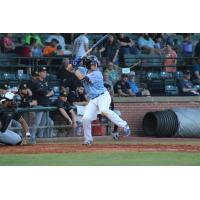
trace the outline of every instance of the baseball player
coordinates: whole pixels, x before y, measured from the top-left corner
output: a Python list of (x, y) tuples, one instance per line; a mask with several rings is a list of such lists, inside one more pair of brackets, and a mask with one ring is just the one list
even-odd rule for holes
[(83, 66), (87, 67), (86, 68), (80, 67), (76, 67), (75, 66), (73, 71), (78, 78), (80, 80), (81, 80), (84, 86), (86, 94), (89, 98), (90, 100), (88, 104), (85, 109), (85, 111), (83, 117), (83, 122), (84, 138), (85, 140), (83, 144), (86, 145), (91, 145), (93, 141), (93, 139), (91, 131), (91, 122), (97, 118), (97, 113), (101, 113), (100, 114), (105, 116), (118, 126), (123, 128), (125, 136), (130, 136), (131, 132), (131, 131), (126, 121), (122, 120), (116, 113), (109, 109), (111, 101), (111, 97), (104, 85), (102, 73), (99, 71), (98, 66), (98, 61), (96, 57), (96, 56), (91, 55), (86, 57), (82, 58)]
[[(14, 98), (14, 94), (10, 92), (7, 92), (1, 100), (0, 103), (0, 143), (6, 144), (9, 145), (19, 145), (23, 142), (23, 138), (24, 138), (29, 135), (30, 135), (29, 130), (29, 128), (26, 122), (23, 118), (15, 109), (15, 105), (13, 100)], [(18, 134), (12, 131), (8, 130), (8, 127), (12, 119), (16, 120), (17, 121), (21, 124), (23, 131), (26, 134), (23, 136)]]

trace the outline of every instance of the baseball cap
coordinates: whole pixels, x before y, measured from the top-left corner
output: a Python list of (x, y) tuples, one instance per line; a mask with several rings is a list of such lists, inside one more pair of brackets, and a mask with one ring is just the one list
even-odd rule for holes
[(39, 72), (47, 71), (47, 68), (45, 67), (41, 67), (38, 69), (38, 73)]
[(20, 83), (19, 89), (24, 90), (22, 89), (27, 89), (28, 87), (26, 83), (22, 83), (21, 85)]
[(122, 74), (121, 77), (123, 78), (127, 77), (128, 79), (128, 75), (126, 74)]
[(12, 101), (14, 98), (15, 94), (11, 92), (6, 92), (6, 93), (1, 100), (1, 102), (8, 100), (8, 101)]
[(9, 88), (9, 87), (8, 83), (3, 83), (0, 85), (0, 89), (4, 90), (8, 90)]
[(59, 41), (55, 38), (54, 38), (50, 41), (53, 42), (59, 43)]
[(31, 74), (31, 76), (36, 77), (38, 76), (38, 72), (36, 71), (32, 71)]
[(66, 91), (62, 91), (60, 94), (60, 97), (67, 97), (67, 95), (68, 95)]
[(187, 70), (182, 73), (185, 75), (190, 75), (190, 71)]
[(131, 76), (135, 76), (135, 71), (131, 71), (129, 75)]

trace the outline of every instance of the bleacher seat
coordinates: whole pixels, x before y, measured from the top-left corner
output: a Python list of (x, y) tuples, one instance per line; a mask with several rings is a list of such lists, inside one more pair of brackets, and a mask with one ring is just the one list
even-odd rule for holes
[(150, 72), (148, 73), (147, 74), (147, 79), (150, 80), (156, 79), (160, 79), (160, 77), (159, 73), (154, 72)]
[(168, 72), (160, 72), (160, 77), (164, 79), (168, 78), (172, 78), (173, 74)]
[(182, 80), (183, 78), (183, 72), (179, 71), (176, 72), (176, 77), (178, 80)]
[(167, 85), (176, 86), (177, 85), (177, 81), (176, 78), (167, 78), (165, 79), (164, 80), (164, 85), (167, 86)]
[(21, 81), (27, 81), (31, 80), (30, 75), (28, 74), (18, 74), (17, 77), (18, 80)]
[(165, 95), (168, 96), (178, 96), (179, 95), (178, 88), (177, 86), (171, 85), (166, 85), (165, 88)]
[(164, 83), (163, 79), (151, 79), (153, 80), (149, 80), (147, 83), (147, 86), (150, 91), (152, 95), (162, 95), (164, 92)]
[(124, 57), (124, 63), (125, 67), (131, 67), (131, 66), (139, 61), (138, 55), (129, 54), (125, 54)]
[(198, 91), (200, 91), (200, 85), (194, 85), (194, 89)]
[(47, 74), (46, 80), (49, 81), (53, 81), (57, 80), (57, 79), (56, 75), (52, 74)]
[(11, 80), (15, 81), (17, 79), (15, 74), (8, 73), (4, 73), (3, 75), (2, 73), (2, 80), (7, 81), (11, 81)]

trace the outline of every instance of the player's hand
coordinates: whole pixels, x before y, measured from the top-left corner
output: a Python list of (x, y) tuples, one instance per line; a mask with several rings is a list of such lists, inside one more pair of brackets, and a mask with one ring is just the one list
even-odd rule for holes
[(29, 104), (32, 106), (37, 106), (37, 102), (38, 101), (34, 100)]
[(78, 123), (74, 122), (73, 121), (72, 126), (74, 129), (77, 128), (77, 124)]
[(24, 138), (23, 139), (21, 145), (27, 145), (28, 144), (27, 139), (27, 137), (26, 137)]
[(68, 119), (68, 120), (71, 126), (72, 124), (73, 126), (73, 123), (71, 119)]

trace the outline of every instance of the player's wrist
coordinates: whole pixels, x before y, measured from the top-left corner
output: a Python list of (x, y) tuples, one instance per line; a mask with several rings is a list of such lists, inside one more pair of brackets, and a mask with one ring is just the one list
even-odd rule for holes
[(26, 137), (30, 137), (30, 132), (26, 132)]

